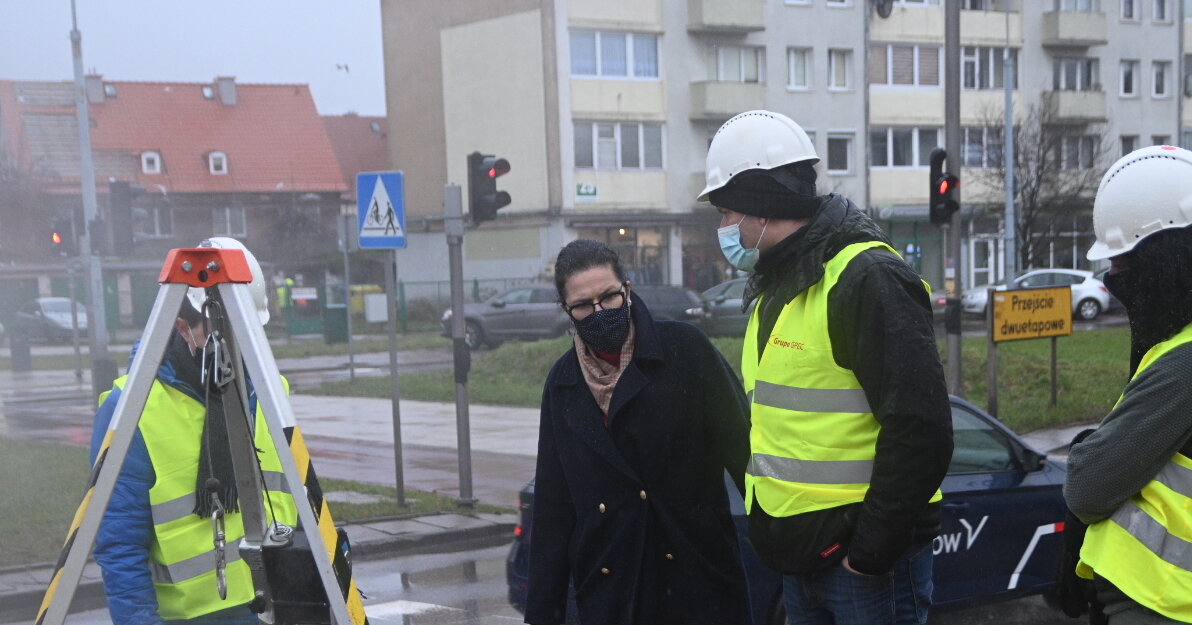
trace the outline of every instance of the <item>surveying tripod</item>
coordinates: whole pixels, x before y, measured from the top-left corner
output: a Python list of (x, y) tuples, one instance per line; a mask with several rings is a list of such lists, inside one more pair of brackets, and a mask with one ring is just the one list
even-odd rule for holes
[[(250, 606), (262, 623), (284, 625), (295, 623), (347, 625), (367, 625), (361, 595), (353, 580), (346, 536), (336, 530), (312, 466), (300, 429), (296, 426), (283, 384), (247, 285), (253, 278), (243, 251), (236, 249), (199, 248), (171, 250), (159, 277), (160, 289), (109, 427), (92, 469), (88, 489), (76, 512), (35, 623), (61, 625), (64, 621), (132, 441), (189, 287), (206, 289), (207, 300), (202, 312), (211, 326), (204, 349), (204, 380), (223, 389), (222, 397), (244, 535), (237, 546), (225, 540), (222, 508), (216, 500), (212, 517), (216, 593), (226, 598), (225, 565), (237, 556), (248, 564), (254, 590)], [(247, 380), (251, 378), (290, 493), (294, 493), (300, 530), (267, 521), (264, 484), (254, 443), (254, 417), (249, 411)], [(291, 587), (303, 571), (313, 568), (323, 595)], [(309, 545), (309, 554), (291, 549), (303, 533)]]

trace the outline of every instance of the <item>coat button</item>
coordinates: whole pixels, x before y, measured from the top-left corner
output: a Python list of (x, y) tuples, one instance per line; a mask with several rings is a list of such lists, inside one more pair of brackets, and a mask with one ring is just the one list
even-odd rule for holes
[(639, 493), (639, 497), (643, 500), (647, 500), (647, 494), (645, 490), (641, 490)]
[(611, 573), (610, 569), (606, 568), (601, 568), (601, 573), (607, 575)]
[(669, 553), (668, 553), (664, 555), (667, 560), (674, 560), (675, 558), (673, 554)]
[(600, 513), (602, 513), (602, 514), (606, 512), (606, 507), (604, 503), (600, 503), (598, 507)]

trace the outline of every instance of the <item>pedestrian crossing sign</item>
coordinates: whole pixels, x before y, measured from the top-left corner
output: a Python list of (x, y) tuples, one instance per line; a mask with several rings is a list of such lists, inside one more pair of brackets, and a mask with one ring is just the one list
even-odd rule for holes
[(404, 200), (404, 173), (399, 172), (370, 172), (357, 174), (357, 192), (359, 235), (359, 247), (363, 249), (393, 249), (406, 247)]

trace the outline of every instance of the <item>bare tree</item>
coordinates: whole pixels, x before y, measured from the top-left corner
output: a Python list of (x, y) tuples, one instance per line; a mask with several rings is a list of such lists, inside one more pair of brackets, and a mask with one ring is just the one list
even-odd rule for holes
[[(1020, 268), (1045, 266), (1057, 232), (1070, 231), (1075, 224), (1088, 222), (1094, 195), (1101, 176), (1108, 149), (1100, 133), (1090, 132), (1087, 124), (1064, 123), (1045, 102), (1031, 106), (1015, 126), (1015, 160), (1014, 165), (1017, 237)], [(1005, 173), (1003, 112), (1000, 108), (986, 114), (980, 126), (969, 129), (970, 136), (963, 148), (968, 175), (982, 187), (1000, 190), (996, 197), (986, 199), (991, 206), (1004, 206)]]
[(49, 237), (56, 214), (52, 208), (54, 202), (45, 189), (44, 180), (35, 174), (23, 169), (4, 151), (0, 149), (0, 259), (7, 262), (36, 260), (43, 261), (52, 259), (52, 245)]

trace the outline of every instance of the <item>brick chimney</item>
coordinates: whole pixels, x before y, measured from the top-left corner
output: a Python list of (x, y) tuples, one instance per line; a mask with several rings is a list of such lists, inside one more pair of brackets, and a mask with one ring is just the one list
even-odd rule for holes
[(232, 106), (237, 104), (237, 92), (234, 77), (226, 76), (222, 76), (215, 79), (218, 98), (222, 105)]

